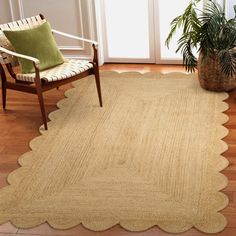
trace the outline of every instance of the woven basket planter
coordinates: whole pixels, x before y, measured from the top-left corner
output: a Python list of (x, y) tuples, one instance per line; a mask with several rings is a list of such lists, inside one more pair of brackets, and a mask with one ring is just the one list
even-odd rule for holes
[(223, 91), (230, 91), (236, 88), (236, 76), (226, 77), (221, 71), (221, 70), (218, 57), (207, 57), (204, 63), (202, 61), (202, 56), (200, 53), (198, 61), (198, 76), (201, 87), (207, 90), (214, 91), (222, 92)]

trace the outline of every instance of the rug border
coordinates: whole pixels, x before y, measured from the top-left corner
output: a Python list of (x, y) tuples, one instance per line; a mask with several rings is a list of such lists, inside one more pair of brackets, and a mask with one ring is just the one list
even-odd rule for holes
[[(225, 223), (224, 227), (221, 231), (211, 232), (207, 232), (199, 226), (193, 225), (187, 228), (182, 231), (172, 231), (165, 228), (158, 224), (154, 224), (145, 229), (136, 231), (131, 229), (121, 222), (118, 222), (112, 225), (101, 231), (107, 230), (119, 224), (123, 229), (133, 232), (139, 232), (147, 230), (155, 226), (157, 226), (162, 230), (168, 233), (182, 233), (187, 231), (192, 228), (194, 228), (204, 233), (217, 233), (223, 231), (227, 223), (225, 216), (219, 212), (227, 206), (229, 201), (228, 196), (221, 191), (228, 186), (227, 185), (216, 191), (216, 193), (220, 193), (225, 199), (225, 204), (216, 212), (225, 218)], [(109, 74), (111, 73), (117, 75), (137, 75), (143, 78), (148, 75), (151, 76), (150, 80), (151, 79), (158, 79), (166, 76), (170, 76), (178, 74), (178, 75), (186, 77), (196, 77), (197, 74), (191, 74), (180, 72), (163, 73), (159, 72), (147, 72), (143, 73), (136, 71), (131, 71), (119, 72), (112, 70), (103, 70), (105, 71), (100, 71), (101, 75), (104, 74)], [(6, 189), (14, 184), (15, 180), (14, 181), (14, 176), (24, 165), (24, 157), (27, 153), (31, 152), (34, 148), (32, 143), (39, 137), (40, 137), (49, 131), (44, 131), (43, 125), (39, 127), (40, 135), (32, 139), (29, 144), (31, 150), (23, 154), (18, 158), (18, 162), (20, 165), (20, 167), (10, 173), (7, 177), (7, 181), (9, 185), (2, 188), (0, 190)], [(222, 123), (219, 125), (227, 129), (227, 133), (219, 139), (225, 144), (225, 148), (219, 153), (227, 162), (222, 170), (218, 171), (219, 174), (224, 176), (227, 180), (227, 177), (220, 172), (227, 167), (229, 163), (226, 157), (222, 155), (226, 150), (227, 151), (229, 147), (227, 143), (223, 139), (228, 135), (229, 131), (224, 125), (228, 122), (229, 118), (225, 112), (229, 109), (229, 105), (226, 101), (229, 97), (229, 93), (221, 93), (226, 96), (220, 101), (225, 105), (225, 109), (218, 113), (223, 114), (228, 118)], [(86, 228), (90, 230), (94, 230), (87, 226), (85, 222), (77, 222), (72, 225), (68, 225), (68, 227), (61, 227), (54, 222), (51, 222), (46, 220), (43, 221), (28, 227), (22, 227), (15, 222), (10, 220), (7, 220), (3, 222), (0, 222), (0, 224), (10, 222), (15, 226), (19, 228), (24, 228), (24, 229), (38, 226), (44, 223), (48, 223), (52, 228), (57, 229), (69, 229), (81, 224)], [(49, 129), (54, 120), (54, 115), (64, 108), (63, 103), (68, 99), (75, 89), (74, 83), (72, 82), (73, 88), (69, 89), (64, 93), (65, 97), (59, 101), (58, 101), (56, 105), (58, 109), (49, 113), (48, 117), (50, 121), (48, 123)], [(151, 78), (153, 76), (158, 78)]]

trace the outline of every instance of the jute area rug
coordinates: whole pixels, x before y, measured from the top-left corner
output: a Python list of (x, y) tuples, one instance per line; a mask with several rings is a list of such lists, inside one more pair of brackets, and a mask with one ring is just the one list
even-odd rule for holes
[(133, 72), (119, 74), (115, 72), (102, 72), (101, 77), (104, 105), (103, 109), (99, 107), (94, 78), (84, 79), (74, 83), (75, 88), (66, 93), (67, 98), (57, 103), (60, 109), (50, 114), (49, 130), (30, 142), (32, 150), (20, 157), (19, 162), (22, 167), (10, 174), (8, 180), (10, 185), (0, 190), (0, 223), (11, 221), (16, 227), (27, 228), (47, 222), (56, 229), (66, 229), (82, 223), (86, 228), (96, 231), (105, 230), (117, 224), (130, 231), (142, 231), (156, 225), (167, 232), (178, 233), (194, 227), (203, 232), (212, 233), (222, 231), (226, 225), (226, 219), (219, 211), (227, 205), (228, 201), (227, 197), (219, 191), (227, 186), (227, 178), (220, 173), (229, 163), (221, 155), (228, 147), (221, 139), (227, 135), (227, 129), (222, 126), (227, 120), (227, 116), (221, 113), (229, 108), (224, 101), (228, 97), (227, 93), (213, 93), (201, 89), (194, 75), (174, 73), (164, 75), (153, 73), (140, 74)]

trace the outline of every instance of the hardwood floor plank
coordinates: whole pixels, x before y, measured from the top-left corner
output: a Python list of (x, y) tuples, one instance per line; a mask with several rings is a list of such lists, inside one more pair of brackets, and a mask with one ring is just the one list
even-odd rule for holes
[(0, 225), (0, 235), (2, 235), (4, 233), (10, 234), (15, 233), (17, 233), (18, 229), (19, 228), (17, 228), (10, 223), (7, 223)]

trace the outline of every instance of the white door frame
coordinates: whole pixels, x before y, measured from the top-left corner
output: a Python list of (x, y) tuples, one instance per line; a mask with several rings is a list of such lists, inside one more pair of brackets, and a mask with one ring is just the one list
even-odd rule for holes
[(96, 25), (96, 29), (98, 45), (98, 50), (99, 62), (99, 66), (102, 66), (104, 63), (104, 38), (102, 22), (102, 13), (101, 0), (94, 0), (95, 13)]

